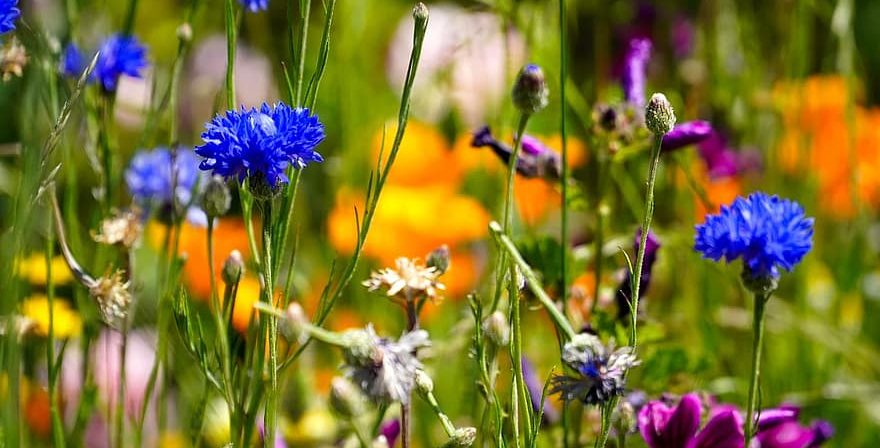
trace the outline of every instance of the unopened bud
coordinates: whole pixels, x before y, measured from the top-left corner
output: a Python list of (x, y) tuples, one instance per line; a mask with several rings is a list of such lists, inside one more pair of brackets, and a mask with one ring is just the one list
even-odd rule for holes
[(615, 410), (613, 418), (615, 429), (620, 433), (631, 433), (635, 431), (637, 422), (635, 410), (629, 402), (626, 401), (622, 401)]
[(428, 374), (421, 369), (416, 371), (415, 378), (415, 383), (417, 388), (419, 392), (426, 395), (432, 393), (434, 386), (433, 381)]
[(231, 204), (231, 195), (225, 180), (221, 177), (217, 176), (212, 176), (207, 182), (204, 190), (202, 206), (209, 219), (216, 217), (225, 215), (229, 211)]
[(348, 380), (340, 377), (335, 377), (331, 383), (329, 402), (333, 410), (343, 417), (349, 418), (359, 416), (363, 411), (364, 405), (364, 401), (363, 397), (355, 385)]
[(646, 107), (645, 116), (647, 128), (655, 135), (660, 136), (667, 134), (674, 126), (676, 122), (674, 111), (672, 106), (663, 93), (654, 93)]
[(522, 112), (526, 114), (532, 114), (538, 112), (547, 106), (549, 94), (544, 74), (541, 68), (534, 64), (528, 64), (519, 72), (512, 91), (513, 104)]
[(443, 446), (447, 448), (463, 448), (472, 446), (476, 439), (476, 429), (473, 427), (467, 427), (463, 428), (458, 428), (448, 442)]
[(445, 244), (435, 249), (428, 255), (426, 264), (428, 268), (434, 267), (439, 275), (447, 272), (451, 264), (449, 247)]
[(429, 11), (427, 7), (424, 3), (420, 2), (414, 6), (412, 13), (413, 18), (417, 22), (423, 22), (428, 20), (429, 16)]
[(287, 308), (284, 313), (285, 317), (281, 322), (280, 329), (283, 336), (290, 342), (298, 342), (302, 340), (306, 334), (306, 330), (305, 326), (309, 323), (308, 319), (300, 303), (292, 302)]
[(228, 285), (238, 283), (244, 273), (245, 265), (242, 255), (238, 250), (232, 250), (224, 263), (222, 273), (222, 280)]
[(510, 329), (507, 321), (503, 313), (499, 311), (495, 311), (483, 321), (482, 326), (484, 332), (491, 341), (498, 346), (505, 346), (509, 343), (510, 333)]
[(182, 23), (177, 29), (177, 36), (179, 40), (184, 42), (188, 42), (192, 41), (193, 35), (193, 30), (191, 24), (187, 23)]

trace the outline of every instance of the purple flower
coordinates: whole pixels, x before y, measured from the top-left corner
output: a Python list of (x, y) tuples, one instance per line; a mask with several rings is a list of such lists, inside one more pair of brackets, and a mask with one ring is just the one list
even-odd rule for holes
[(650, 60), (652, 45), (650, 40), (646, 38), (633, 38), (629, 42), (627, 51), (625, 55), (623, 72), (621, 78), (621, 82), (626, 102), (630, 104), (635, 111), (642, 111), (645, 106), (646, 74), (648, 64)]
[(380, 436), (384, 437), (386, 442), (389, 447), (394, 447), (399, 436), (400, 435), (401, 427), (400, 421), (396, 418), (385, 423), (383, 423), (380, 429)]
[(817, 421), (808, 426), (801, 425), (798, 421), (799, 407), (788, 405), (784, 405), (777, 408), (763, 410), (759, 416), (756, 438), (760, 443), (760, 448), (816, 448), (833, 436), (833, 427), (827, 421)]
[[(97, 81), (105, 92), (115, 92), (118, 86), (119, 77), (123, 75), (138, 78), (143, 77), (143, 71), (148, 65), (146, 48), (134, 37), (120, 34), (114, 34), (105, 40), (100, 47), (100, 55), (93, 71), (88, 79), (89, 83)], [(62, 55), (61, 70), (64, 75), (75, 78), (79, 77), (86, 68), (88, 63), (82, 51), (71, 43), (65, 49)]]
[(263, 183), (271, 190), (275, 190), (280, 184), (289, 182), (285, 170), (291, 165), (301, 169), (311, 162), (322, 162), (323, 158), (315, 149), (323, 140), (325, 135), (323, 124), (308, 109), (300, 108), (294, 109), (281, 102), (273, 106), (264, 103), (260, 109), (244, 109), (227, 111), (224, 115), (218, 115), (206, 125), (206, 130), (201, 134), (204, 144), (196, 148), (195, 152), (206, 159), (200, 163), (200, 168), (226, 178), (234, 177), (241, 181), (249, 177), (256, 183)]
[[(537, 414), (542, 411), (541, 404), (543, 396), (544, 386), (543, 382), (538, 376), (533, 365), (524, 355), (521, 359), (524, 381), (528, 391), (533, 410)], [(559, 415), (557, 411), (551, 404), (549, 400), (544, 400), (543, 413), (543, 422), (549, 424), (555, 424), (559, 419)]]
[(671, 131), (664, 136), (661, 147), (662, 151), (671, 151), (704, 141), (712, 135), (714, 131), (710, 123), (706, 121), (691, 121), (675, 125)]
[[(543, 177), (557, 180), (561, 175), (561, 159), (559, 154), (547, 147), (538, 139), (525, 134), (522, 139), (521, 148), (516, 167), (518, 174), (527, 178)], [(513, 149), (494, 138), (489, 127), (485, 126), (475, 132), (472, 141), (471, 146), (475, 148), (489, 147), (505, 164), (509, 164)]]
[(20, 17), (21, 13), (18, 7), (18, 0), (0, 0), (0, 34), (4, 34), (15, 29), (16, 27), (16, 20)]
[(708, 216), (703, 224), (696, 226), (695, 249), (706, 258), (718, 261), (722, 258), (729, 262), (741, 257), (745, 270), (750, 279), (779, 278), (779, 267), (789, 271), (811, 250), (814, 220), (805, 216), (804, 209), (796, 202), (759, 192), (752, 194), (746, 198), (739, 197), (729, 206), (722, 206), (719, 214)]
[[(661, 246), (659, 239), (653, 232), (649, 232), (646, 244), (644, 264), (642, 270), (639, 294), (639, 299), (643, 298), (650, 285), (652, 268), (657, 258), (658, 251)], [(625, 320), (630, 313), (630, 304), (632, 292), (631, 275), (627, 270), (625, 278), (622, 281), (617, 291), (615, 296), (618, 307), (618, 319)], [(638, 252), (641, 236), (641, 228), (636, 233), (634, 245), (634, 252)]]
[(269, 0), (239, 0), (239, 4), (240, 3), (249, 11), (253, 13), (266, 10), (268, 9)]
[(725, 409), (712, 415), (704, 427), (700, 430), (702, 407), (698, 394), (690, 393), (682, 397), (677, 406), (671, 407), (662, 401), (651, 401), (642, 408), (638, 416), (638, 425), (642, 436), (649, 448), (743, 448), (745, 444), (742, 426), (742, 418), (735, 410)]
[(626, 372), (640, 363), (632, 352), (631, 346), (615, 349), (613, 345), (604, 345), (595, 335), (582, 333), (577, 335), (563, 346), (562, 360), (568, 368), (575, 372), (575, 376), (558, 375), (551, 379), (551, 394), (559, 393), (565, 401), (579, 400), (586, 404), (594, 405), (606, 402), (615, 396), (622, 395), (625, 389)]

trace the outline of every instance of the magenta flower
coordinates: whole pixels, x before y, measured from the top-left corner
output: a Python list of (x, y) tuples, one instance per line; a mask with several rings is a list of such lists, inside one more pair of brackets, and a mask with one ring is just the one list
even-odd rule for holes
[(623, 72), (621, 76), (621, 83), (625, 99), (636, 111), (642, 111), (646, 105), (645, 97), (647, 70), (647, 66), (650, 60), (652, 45), (650, 40), (646, 38), (635, 38), (629, 41), (628, 48), (624, 58), (624, 63)]
[(783, 405), (779, 407), (762, 411), (758, 420), (758, 429), (755, 437), (760, 443), (760, 448), (816, 448), (832, 437), (834, 431), (832, 426), (826, 421), (817, 421), (808, 426), (802, 425), (797, 421), (800, 410), (797, 406)]
[(682, 397), (677, 406), (671, 407), (659, 400), (651, 401), (642, 408), (638, 417), (638, 424), (642, 437), (650, 448), (744, 448), (745, 444), (742, 426), (742, 418), (735, 409), (725, 408), (711, 415), (704, 427), (700, 430), (702, 407), (698, 394), (690, 393)]
[(664, 137), (662, 143), (661, 150), (665, 152), (671, 151), (702, 142), (710, 137), (714, 131), (710, 122), (698, 120), (698, 121), (685, 122), (677, 125), (668, 133)]

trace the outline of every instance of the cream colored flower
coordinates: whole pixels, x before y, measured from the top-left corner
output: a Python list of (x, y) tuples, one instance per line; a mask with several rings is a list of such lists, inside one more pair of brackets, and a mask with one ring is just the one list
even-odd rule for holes
[(115, 327), (119, 327), (127, 318), (132, 298), (130, 290), (130, 282), (126, 279), (123, 271), (118, 270), (111, 274), (97, 279), (94, 284), (90, 288), (90, 294), (96, 299), (105, 322), (109, 325)]
[(93, 239), (97, 242), (111, 245), (120, 244), (128, 248), (132, 248), (138, 241), (143, 231), (139, 210), (134, 209), (128, 211), (115, 213), (113, 217), (103, 220), (101, 224), (101, 232), (93, 235)]
[(8, 81), (13, 77), (21, 77), (23, 73), (23, 69), (27, 65), (28, 57), (25, 47), (14, 37), (0, 50), (0, 71), (3, 81)]
[(445, 290), (445, 286), (437, 280), (440, 274), (435, 267), (428, 267), (415, 260), (404, 257), (396, 258), (395, 268), (386, 268), (372, 273), (371, 277), (362, 283), (371, 291), (382, 289), (387, 289), (387, 296), (396, 297), (405, 301), (415, 300), (421, 298), (428, 298), (433, 299), (438, 297), (438, 291)]

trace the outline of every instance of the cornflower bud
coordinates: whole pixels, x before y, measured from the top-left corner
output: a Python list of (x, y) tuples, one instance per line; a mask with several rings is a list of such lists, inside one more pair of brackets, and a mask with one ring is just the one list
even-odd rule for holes
[(221, 276), (223, 280), (228, 286), (238, 282), (244, 273), (245, 269), (245, 264), (241, 253), (237, 250), (232, 250), (224, 263)]
[(229, 211), (231, 204), (231, 196), (226, 182), (222, 177), (216, 176), (212, 176), (208, 181), (205, 187), (202, 202), (203, 208), (209, 219), (216, 217), (225, 215)]
[(473, 427), (467, 427), (463, 428), (458, 428), (448, 442), (443, 446), (447, 448), (463, 448), (472, 446), (476, 439), (476, 429)]
[(332, 380), (329, 401), (331, 408), (341, 416), (348, 418), (359, 416), (364, 411), (364, 402), (363, 397), (354, 385), (348, 380), (340, 377), (336, 377)]
[(451, 264), (449, 247), (445, 244), (435, 249), (428, 255), (426, 265), (427, 267), (431, 268), (433, 267), (438, 275), (442, 275), (449, 270)]
[(428, 20), (429, 16), (429, 11), (427, 7), (424, 3), (420, 2), (414, 6), (412, 12), (412, 16), (416, 22), (423, 22)]
[(676, 119), (673, 108), (663, 93), (654, 93), (646, 107), (645, 115), (647, 128), (656, 136), (663, 136), (673, 129)]
[(549, 94), (544, 74), (541, 68), (534, 64), (528, 64), (519, 72), (512, 91), (513, 104), (524, 114), (533, 114), (542, 110), (547, 106)]
[(510, 333), (510, 329), (507, 321), (503, 313), (499, 311), (495, 311), (483, 321), (482, 326), (484, 332), (491, 341), (498, 346), (505, 346), (509, 343)]
[(434, 386), (433, 381), (428, 374), (421, 369), (418, 369), (415, 374), (415, 383), (418, 391), (423, 394), (427, 395), (433, 392)]
[(308, 319), (301, 305), (296, 302), (292, 302), (284, 312), (285, 318), (280, 321), (280, 330), (282, 334), (288, 341), (292, 342), (301, 341), (306, 334), (305, 325), (309, 323)]

